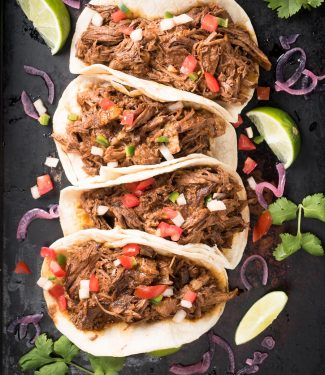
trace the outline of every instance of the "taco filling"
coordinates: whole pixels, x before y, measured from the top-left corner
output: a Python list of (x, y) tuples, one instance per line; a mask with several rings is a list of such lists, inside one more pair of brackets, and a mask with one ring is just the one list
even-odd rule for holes
[(246, 202), (239, 199), (238, 192), (243, 189), (234, 178), (219, 167), (195, 167), (177, 170), (173, 172), (160, 175), (143, 181), (116, 186), (97, 189), (83, 192), (80, 201), (80, 212), (86, 212), (90, 219), (90, 222), (82, 224), (101, 229), (109, 229), (117, 226), (127, 229), (135, 229), (143, 231), (176, 241), (180, 244), (197, 243), (203, 243), (212, 246), (216, 245), (221, 249), (231, 248), (234, 235), (244, 230), (246, 226), (241, 214)]
[(65, 136), (53, 133), (53, 137), (61, 144), (66, 152), (79, 153), (82, 159), (84, 171), (91, 176), (97, 175), (101, 166), (107, 165), (125, 167), (133, 165), (158, 164), (164, 161), (196, 153), (208, 154), (210, 147), (210, 139), (223, 135), (225, 131), (226, 123), (218, 116), (204, 109), (196, 109), (183, 106), (182, 102), (165, 103), (157, 102), (143, 95), (131, 97), (116, 90), (106, 80), (92, 85), (77, 94), (77, 100), (81, 110), (81, 115), (70, 114)]
[(141, 18), (134, 18), (128, 9), (121, 10), (115, 6), (105, 6), (87, 5), (97, 12), (86, 30), (81, 36), (76, 45), (76, 57), (88, 64), (102, 63), (114, 69), (139, 77), (159, 82), (179, 89), (196, 93), (208, 98), (230, 103), (239, 103), (243, 104), (247, 101), (249, 89), (256, 86), (258, 78), (257, 64), (267, 70), (271, 70), (271, 64), (267, 57), (258, 47), (251, 37), (248, 31), (233, 22), (228, 13), (223, 9), (215, 5), (195, 7), (186, 13), (176, 17), (166, 12), (166, 19), (148, 20)]
[[(228, 293), (220, 286), (216, 277), (207, 269), (185, 258), (177, 256), (164, 256), (157, 253), (150, 247), (136, 244), (129, 244), (121, 248), (111, 248), (108, 244), (92, 241), (82, 242), (73, 245), (67, 249), (60, 249), (60, 256), (65, 258), (65, 263), (62, 267), (64, 274), (61, 278), (56, 278), (48, 292), (57, 299), (61, 310), (66, 310), (75, 326), (82, 330), (102, 330), (109, 324), (121, 322), (131, 323), (138, 322), (149, 322), (165, 320), (171, 318), (176, 322), (180, 322), (184, 319), (198, 319), (210, 311), (217, 305), (235, 297), (237, 290)], [(53, 260), (49, 260), (51, 266)]]

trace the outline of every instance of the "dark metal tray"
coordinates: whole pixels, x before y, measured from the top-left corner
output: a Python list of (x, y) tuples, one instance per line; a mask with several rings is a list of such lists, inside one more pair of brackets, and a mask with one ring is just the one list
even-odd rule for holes
[[(54, 143), (50, 137), (51, 127), (39, 126), (24, 115), (19, 97), (24, 88), (32, 97), (46, 97), (46, 89), (40, 80), (24, 74), (23, 63), (45, 69), (56, 83), (56, 103), (48, 109), (52, 115), (63, 90), (74, 77), (69, 73), (68, 59), (71, 36), (62, 53), (53, 57), (25, 17), (15, 1), (1, 1), (3, 27), (1, 49), (3, 54), (2, 89), (1, 95), (2, 103), (1, 149), (5, 161), (1, 160), (2, 216), (1, 220), (3, 249), (2, 256), (3, 304), (2, 374), (20, 374), (18, 358), (28, 350), (27, 340), (20, 342), (6, 332), (6, 325), (17, 316), (46, 310), (44, 305), (41, 289), (35, 286), (42, 260), (38, 255), (41, 245), (48, 245), (62, 235), (58, 221), (39, 221), (32, 224), (26, 242), (18, 243), (16, 239), (16, 230), (19, 219), (26, 211), (34, 207), (46, 208), (48, 204), (57, 202), (60, 190), (68, 184), (60, 166), (51, 174), (55, 182), (55, 190), (38, 201), (32, 199), (29, 188), (35, 184), (36, 176), (50, 172), (43, 164), (47, 155), (56, 155)], [(254, 275), (256, 288), (248, 293), (244, 293), (228, 304), (214, 331), (226, 338), (235, 349), (238, 369), (242, 367), (246, 358), (256, 350), (264, 351), (259, 344), (265, 335), (272, 335), (276, 340), (275, 348), (261, 367), (260, 373), (264, 375), (316, 375), (325, 373), (325, 258), (312, 257), (301, 251), (282, 263), (272, 260), (271, 254), (275, 241), (263, 241), (257, 246), (247, 248), (246, 254), (261, 253), (269, 259), (271, 279), (267, 287), (259, 287), (258, 276)], [(290, 113), (299, 124), (303, 140), (303, 147), (298, 160), (288, 171), (288, 181), (285, 195), (297, 202), (309, 194), (325, 191), (325, 95), (320, 93), (311, 95), (310, 100), (272, 92), (270, 104), (284, 109)], [(296, 44), (305, 48), (308, 56), (308, 67), (318, 74), (324, 73), (325, 61), (325, 7), (310, 12), (304, 11), (288, 20), (279, 20), (274, 12), (268, 9), (264, 1), (250, 1), (238, 0), (250, 16), (255, 27), (261, 47), (271, 57), (273, 64), (281, 53), (278, 38), (283, 34), (302, 33)], [(252, 303), (267, 292), (275, 289), (285, 290), (289, 296), (289, 301), (284, 311), (266, 332), (247, 344), (235, 348), (234, 333), (241, 317)], [(170, 357), (159, 359), (143, 355), (130, 357), (121, 374), (167, 374), (170, 363), (192, 363), (200, 359), (209, 344), (205, 335), (200, 340), (184, 347), (181, 351)], [(225, 353), (217, 349), (209, 374), (227, 374), (227, 361)], [(303, 222), (304, 230), (311, 230), (321, 238), (325, 244), (324, 224), (311, 220)], [(32, 276), (15, 275), (13, 271), (17, 259), (24, 259), (33, 270)], [(59, 334), (46, 314), (42, 324), (42, 330), (55, 337)], [(260, 85), (274, 86), (274, 71), (268, 73), (262, 72)], [(241, 287), (238, 269), (229, 273), (231, 287)], [(70, 9), (74, 25), (79, 12)], [(260, 104), (254, 99), (245, 110)]]

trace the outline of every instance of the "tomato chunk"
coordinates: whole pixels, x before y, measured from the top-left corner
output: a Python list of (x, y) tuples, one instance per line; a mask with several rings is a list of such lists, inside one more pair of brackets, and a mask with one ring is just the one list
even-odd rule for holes
[(267, 234), (272, 224), (272, 217), (269, 211), (267, 210), (262, 213), (258, 219), (258, 220), (254, 227), (253, 232), (253, 242), (255, 242), (262, 238), (263, 236)]
[(53, 184), (49, 175), (47, 175), (49, 174), (37, 177), (37, 184), (38, 190), (40, 195), (43, 195), (47, 193), (53, 189)]
[(183, 231), (183, 229), (175, 225), (169, 225), (168, 223), (162, 222), (158, 225), (158, 228), (156, 234), (162, 238), (171, 237), (172, 242), (173, 241), (178, 241), (180, 238)]
[(219, 92), (220, 88), (219, 84), (217, 80), (211, 73), (206, 72), (204, 73), (206, 81), (208, 87), (211, 92), (215, 93)]
[(26, 263), (22, 261), (18, 261), (16, 264), (16, 266), (14, 272), (17, 274), (30, 274), (32, 273), (29, 267)]
[(138, 190), (142, 191), (146, 189), (150, 186), (154, 184), (156, 182), (154, 178), (149, 178), (145, 180), (139, 182), (136, 188), (136, 190)]
[(98, 292), (99, 290), (99, 281), (96, 275), (91, 275), (90, 277), (89, 290), (92, 292)]
[(131, 269), (137, 264), (135, 259), (136, 258), (124, 255), (123, 255), (117, 257), (121, 263), (123, 267), (127, 269)]
[(64, 295), (60, 295), (57, 299), (57, 300), (59, 307), (60, 311), (64, 311), (67, 310), (67, 301)]
[(164, 215), (169, 219), (173, 219), (178, 215), (178, 211), (174, 210), (169, 207), (164, 207), (163, 210)]
[(102, 109), (107, 110), (114, 106), (116, 104), (107, 98), (103, 98), (99, 103), (99, 105)]
[(112, 13), (111, 17), (113, 22), (117, 23), (127, 18), (127, 16), (123, 11), (119, 9), (119, 10), (115, 11), (117, 12)]
[(258, 87), (256, 88), (257, 94), (257, 99), (263, 101), (268, 101), (270, 96), (270, 87)]
[(44, 257), (48, 257), (52, 259), (56, 259), (56, 254), (55, 250), (52, 249), (47, 247), (42, 247), (40, 253), (41, 257), (46, 258)]
[(196, 293), (192, 291), (188, 291), (184, 294), (183, 299), (188, 301), (192, 303), (196, 300), (197, 296), (197, 293)]
[(243, 171), (245, 174), (249, 174), (256, 168), (257, 164), (254, 160), (249, 157), (247, 157), (247, 158), (244, 165)]
[(140, 203), (140, 201), (137, 196), (136, 196), (132, 194), (124, 194), (126, 195), (122, 196), (122, 204), (127, 208), (133, 208), (139, 205)]
[(52, 260), (49, 267), (51, 271), (55, 276), (60, 277), (64, 277), (66, 273), (65, 272), (65, 271), (56, 260)]
[(132, 26), (127, 26), (129, 27), (125, 27), (121, 29), (121, 32), (126, 35), (130, 35), (134, 30)]
[(134, 113), (130, 111), (123, 111), (121, 125), (123, 125), (132, 126), (134, 122)]
[(246, 135), (242, 134), (241, 134), (239, 138), (238, 147), (238, 149), (242, 151), (255, 150), (256, 148), (256, 146), (254, 144)]
[(188, 75), (193, 72), (194, 72), (197, 65), (197, 61), (194, 56), (190, 55), (188, 55), (185, 59), (180, 69), (180, 72), (183, 74)]
[(160, 295), (166, 290), (168, 286), (166, 285), (157, 285), (153, 286), (140, 286), (135, 289), (135, 296), (142, 299), (152, 299)]
[(236, 123), (232, 123), (232, 125), (236, 128), (238, 128), (241, 124), (242, 126), (243, 120), (243, 119), (241, 115), (238, 115), (238, 119)]
[(218, 21), (216, 17), (210, 14), (207, 14), (202, 20), (201, 24), (201, 28), (210, 32), (213, 32), (217, 30), (218, 26)]
[(140, 253), (141, 249), (141, 247), (137, 244), (126, 244), (122, 249), (123, 254), (127, 256), (136, 256)]
[(58, 284), (56, 284), (48, 291), (50, 295), (56, 299), (57, 299), (61, 296), (64, 296), (65, 290), (63, 286)]

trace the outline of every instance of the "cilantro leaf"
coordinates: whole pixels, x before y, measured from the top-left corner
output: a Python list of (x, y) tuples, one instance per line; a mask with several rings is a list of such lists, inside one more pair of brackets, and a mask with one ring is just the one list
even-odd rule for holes
[(314, 218), (322, 221), (325, 222), (325, 197), (323, 193), (320, 193), (308, 196), (304, 199), (302, 203), (304, 210), (304, 216), (310, 218)]
[(288, 257), (297, 251), (301, 248), (301, 235), (299, 235), (295, 236), (287, 233), (282, 233), (284, 234), (280, 234), (281, 241), (282, 241), (276, 248), (273, 253), (273, 254), (276, 259), (276, 260), (281, 261)]
[(88, 358), (94, 371), (95, 371), (95, 375), (117, 375), (118, 371), (122, 370), (122, 369), (124, 365), (125, 359), (124, 357), (118, 358), (120, 357), (95, 357), (89, 354), (88, 353)]
[(294, 203), (285, 198), (280, 198), (270, 205), (269, 206), (269, 213), (270, 211), (272, 217), (272, 221), (274, 225), (280, 225), (284, 222), (286, 221), (295, 219), (297, 215), (297, 212), (298, 206)]
[(55, 359), (50, 357), (50, 356), (53, 351), (53, 340), (47, 338), (46, 334), (43, 334), (38, 337), (36, 341), (35, 346), (32, 350), (20, 358), (19, 362), (20, 368), (21, 366), (22, 371), (26, 371), (36, 369), (55, 361)]
[(278, 16), (281, 18), (287, 18), (295, 14), (301, 9), (303, 1), (301, 0), (266, 0), (269, 4), (267, 6), (273, 10), (277, 10)]
[(311, 233), (304, 233), (306, 234), (302, 234), (302, 248), (306, 251), (312, 255), (317, 256), (323, 256), (324, 254), (324, 250), (321, 243), (321, 240), (317, 237)]
[(325, 1), (323, 0), (308, 0), (307, 2), (310, 6), (315, 8), (321, 6), (321, 4)]
[(64, 358), (65, 362), (69, 363), (70, 362), (71, 362), (74, 357), (79, 354), (79, 348), (70, 342), (68, 338), (64, 336), (61, 336), (54, 344), (54, 352)]
[(64, 375), (68, 373), (68, 367), (63, 361), (54, 363), (41, 367), (41, 369), (40, 370), (35, 372), (34, 375)]

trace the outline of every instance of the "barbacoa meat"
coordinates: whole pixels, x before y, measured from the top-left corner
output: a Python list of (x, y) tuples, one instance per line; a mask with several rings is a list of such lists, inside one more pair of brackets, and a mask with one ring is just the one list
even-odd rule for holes
[[(160, 30), (160, 20), (146, 20), (141, 18), (127, 19), (115, 24), (111, 19), (111, 15), (118, 9), (113, 6), (98, 6), (90, 5), (90, 7), (100, 13), (104, 19), (103, 25), (99, 27), (90, 24), (79, 40), (76, 45), (76, 56), (88, 64), (103, 63), (114, 69), (123, 71), (129, 74), (159, 82), (179, 89), (197, 93), (208, 98), (230, 103), (245, 103), (248, 93), (248, 89), (255, 87), (257, 83), (257, 64), (267, 70), (271, 70), (271, 64), (266, 55), (260, 50), (247, 31), (240, 26), (233, 23), (228, 13), (216, 5), (196, 7), (190, 10), (187, 14), (192, 17), (193, 21), (164, 32)], [(229, 19), (229, 27), (219, 27), (215, 33), (209, 33), (201, 28), (201, 20), (208, 14)], [(189, 54), (195, 57), (198, 62), (197, 72), (199, 77), (195, 82), (180, 73), (180, 69), (185, 59)], [(217, 78), (220, 86), (220, 92), (212, 93), (208, 88), (202, 72), (209, 72)], [(143, 29), (143, 39), (139, 42), (133, 42), (128, 35), (123, 34), (123, 29), (130, 26), (134, 29), (139, 28)]]
[[(180, 212), (185, 221), (182, 225), (183, 232), (178, 242), (179, 244), (196, 243), (204, 243), (212, 246), (216, 245), (221, 249), (226, 249), (231, 247), (234, 234), (242, 231), (247, 227), (240, 213), (246, 203), (238, 198), (237, 192), (242, 189), (230, 175), (218, 167), (209, 168), (203, 167), (198, 167), (178, 170), (174, 172), (156, 176), (153, 184), (139, 196), (140, 204), (133, 208), (128, 208), (123, 205), (122, 198), (129, 190), (128, 185), (118, 186), (91, 190), (83, 193), (81, 197), (81, 206), (88, 214), (97, 228), (108, 229), (118, 226), (127, 229), (135, 229), (145, 231), (152, 234), (156, 233), (158, 226), (161, 222), (174, 223), (167, 219), (163, 209), (167, 207)], [(227, 210), (211, 212), (206, 205), (206, 200), (216, 194), (221, 197)], [(185, 195), (186, 205), (180, 206), (170, 201), (169, 195), (174, 192)], [(104, 216), (97, 216), (97, 206), (105, 206), (109, 209)]]
[[(71, 121), (67, 127), (66, 136), (53, 133), (53, 137), (61, 144), (66, 152), (73, 152), (81, 155), (85, 171), (89, 176), (98, 175), (100, 167), (110, 162), (118, 162), (119, 167), (125, 167), (133, 165), (158, 164), (165, 160), (159, 150), (162, 143), (157, 142), (158, 138), (163, 136), (168, 138), (166, 145), (172, 154), (177, 158), (194, 153), (208, 154), (210, 139), (220, 136), (225, 132), (225, 121), (209, 111), (183, 107), (178, 104), (178, 109), (167, 103), (156, 102), (144, 96), (131, 97), (116, 90), (106, 82), (103, 81), (78, 94), (78, 102), (82, 109), (82, 117), (76, 121)], [(124, 110), (133, 112), (135, 116), (133, 126), (129, 127), (121, 125)], [(99, 103), (105, 98), (117, 104), (108, 110), (101, 109)], [(96, 136), (105, 136), (110, 145), (107, 146), (100, 144), (96, 141)], [(103, 148), (103, 156), (95, 155), (91, 153), (92, 146)], [(127, 156), (126, 147), (131, 145), (135, 147), (134, 156)]]
[[(122, 254), (122, 249), (118, 248), (114, 249), (94, 241), (89, 242), (76, 244), (71, 247), (67, 256), (66, 275), (64, 279), (65, 296), (67, 300), (68, 312), (72, 322), (81, 330), (101, 330), (110, 323), (124, 322), (129, 323), (158, 321), (173, 317), (178, 310), (182, 309), (186, 311), (188, 319), (196, 319), (208, 312), (215, 306), (233, 298), (238, 294), (236, 290), (229, 293), (220, 289), (218, 282), (209, 270), (197, 265), (182, 257), (171, 257), (159, 255), (153, 250), (142, 245), (140, 253), (136, 258), (136, 266), (131, 269), (126, 269), (122, 266), (115, 266), (113, 262)], [(173, 287), (173, 296), (164, 298), (160, 303), (154, 304), (145, 299), (140, 299), (134, 295), (135, 288), (144, 285), (159, 285)], [(89, 279), (91, 275), (95, 275), (99, 282), (99, 291), (95, 293), (90, 292), (90, 298), (81, 300), (79, 298), (80, 281)], [(191, 308), (182, 308), (180, 303), (184, 294), (189, 290), (196, 292), (198, 297)], [(164, 282), (166, 271), (166, 266), (171, 279)], [(182, 275), (185, 271), (188, 276), (185, 281)]]

